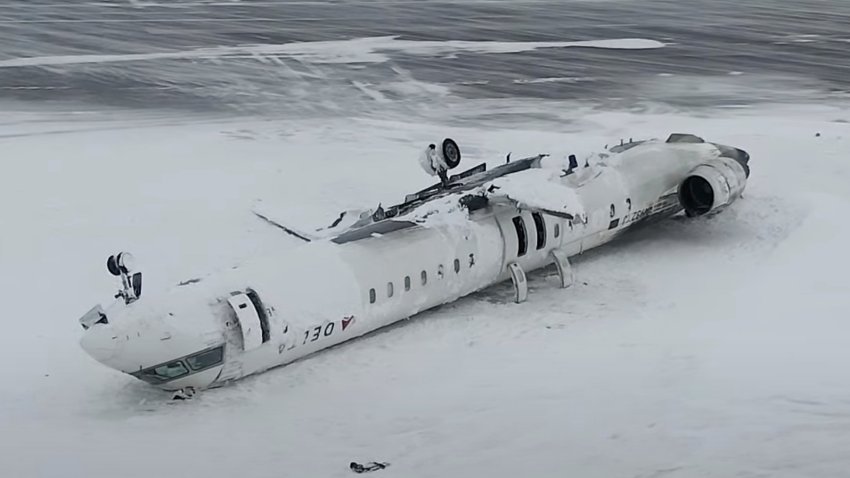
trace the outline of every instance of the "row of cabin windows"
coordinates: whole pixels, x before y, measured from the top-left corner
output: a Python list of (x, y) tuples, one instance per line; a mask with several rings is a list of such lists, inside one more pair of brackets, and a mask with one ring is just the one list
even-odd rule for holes
[[(394, 296), (394, 286), (393, 282), (387, 282), (387, 297), (390, 298)], [(369, 292), (369, 297), (370, 303), (374, 304), (377, 300), (377, 296), (376, 289), (372, 288)], [(423, 270), (420, 274), (420, 281), (422, 286), (427, 285), (428, 279), (427, 272)], [(404, 291), (411, 291), (411, 279), (409, 275), (404, 278)], [(456, 274), (460, 272), (461, 265), (459, 259), (454, 259), (453, 264), (454, 271)], [(437, 274), (441, 279), (443, 276), (443, 264), (439, 265)], [(474, 256), (470, 253), (470, 268), (474, 263)]]
[[(528, 238), (524, 219), (520, 216), (513, 217), (513, 222), (516, 232), (518, 240), (518, 247), (517, 256), (520, 257), (526, 255), (528, 248)], [(545, 220), (539, 212), (533, 212), (532, 216), (536, 232), (536, 249), (539, 250), (545, 248), (547, 239), (547, 230)], [(560, 224), (556, 223), (554, 227), (554, 237), (559, 239), (560, 233)]]
[[(525, 255), (528, 251), (528, 237), (524, 219), (520, 216), (515, 216), (512, 221), (515, 228), (518, 240), (518, 245), (517, 256), (520, 257)], [(539, 250), (545, 248), (547, 241), (547, 231), (545, 219), (540, 213), (534, 212), (532, 215), (536, 233), (536, 249)], [(390, 298), (394, 296), (394, 287), (392, 282), (387, 283), (387, 297)], [(370, 303), (375, 303), (377, 299), (376, 289), (372, 288), (369, 293)], [(560, 237), (560, 224), (555, 222), (553, 234), (556, 239)], [(404, 285), (405, 291), (409, 291), (411, 287), (411, 281), (409, 276), (404, 277)], [(423, 270), (420, 275), (422, 285), (425, 286), (428, 279), (427, 272)], [(453, 265), (455, 273), (459, 273), (460, 269), (460, 261), (456, 258)], [(443, 273), (443, 267), (441, 264), (438, 269), (438, 276), (442, 277)], [(474, 263), (472, 255), (470, 258), (470, 267)]]

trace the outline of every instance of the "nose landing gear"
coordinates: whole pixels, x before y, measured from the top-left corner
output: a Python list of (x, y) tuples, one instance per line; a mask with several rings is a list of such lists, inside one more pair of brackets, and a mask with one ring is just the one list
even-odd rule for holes
[(123, 299), (125, 304), (129, 304), (139, 299), (142, 291), (142, 276), (141, 272), (132, 273), (134, 265), (134, 258), (129, 252), (122, 252), (115, 255), (111, 255), (107, 260), (107, 269), (113, 275), (121, 278), (122, 282), (122, 288), (114, 297)]

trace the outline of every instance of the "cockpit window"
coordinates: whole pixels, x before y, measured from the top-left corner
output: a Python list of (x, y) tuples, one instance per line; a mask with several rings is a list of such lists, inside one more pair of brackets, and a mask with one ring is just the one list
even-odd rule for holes
[(187, 375), (189, 371), (183, 363), (183, 361), (176, 361), (141, 371), (138, 376), (141, 379), (150, 383), (160, 383), (168, 381)]
[(212, 367), (221, 363), (223, 359), (223, 347), (219, 345), (219, 347), (196, 354), (187, 358), (186, 361), (190, 368), (194, 371), (200, 371)]
[(139, 379), (151, 384), (156, 385), (171, 381), (219, 365), (223, 362), (223, 358), (224, 345), (219, 346), (196, 353), (192, 355), (136, 372), (130, 374)]

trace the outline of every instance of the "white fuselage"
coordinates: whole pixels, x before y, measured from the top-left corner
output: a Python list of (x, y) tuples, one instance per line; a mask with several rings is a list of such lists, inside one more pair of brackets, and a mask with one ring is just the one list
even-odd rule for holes
[[(495, 204), (445, 221), (431, 220), (418, 222), (412, 227), (341, 243), (326, 241), (312, 242), (271, 257), (262, 257), (227, 273), (175, 288), (166, 298), (144, 297), (129, 306), (119, 302), (106, 311), (110, 323), (89, 328), (82, 340), (83, 347), (98, 360), (123, 372), (136, 374), (161, 365), (163, 373), (157, 372), (148, 381), (166, 389), (215, 386), (287, 363), (441, 305), (510, 278), (508, 266), (514, 262), (529, 272), (552, 264), (552, 250), (570, 257), (605, 243), (643, 219), (671, 216), (682, 209), (675, 192), (687, 174), (699, 165), (718, 158), (717, 148), (710, 144), (646, 144), (612, 155), (602, 162), (555, 179), (569, 191), (578, 213), (573, 220), (505, 203)], [(240, 309), (227, 299), (250, 290), (258, 301)], [(191, 357), (200, 351), (222, 347), (220, 361), (214, 352), (208, 364)]]

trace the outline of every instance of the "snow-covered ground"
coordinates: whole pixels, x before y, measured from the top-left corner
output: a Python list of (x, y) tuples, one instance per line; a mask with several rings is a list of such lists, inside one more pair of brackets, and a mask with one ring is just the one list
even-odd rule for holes
[[(0, 141), (0, 317), (0, 477), (349, 477), (349, 461), (391, 461), (380, 477), (831, 477), (850, 476), (850, 278), (850, 225), (850, 107), (805, 105), (698, 112), (612, 113), (549, 105), (547, 119), (479, 124), (416, 123), (399, 119), (168, 121), (144, 118), (107, 122), (88, 116), (5, 113)], [(271, 249), (292, 247), (294, 241), (250, 214), (256, 200), (289, 208), (287, 212), (324, 227), (344, 208), (390, 203), (431, 182), (415, 162), (421, 146), (449, 135), (460, 143), (466, 163), (547, 152), (561, 155), (590, 152), (623, 138), (664, 137), (672, 132), (690, 132), (750, 151), (752, 172), (745, 198), (717, 217), (693, 220), (674, 219), (582, 256), (575, 264), (579, 285), (558, 290), (553, 271), (532, 276), (529, 302), (514, 305), (507, 284), (420, 316), (408, 322), (186, 402), (170, 402), (166, 394), (95, 363), (78, 347), (78, 317), (94, 303), (107, 300), (116, 287), (104, 266), (107, 254), (130, 249), (142, 265), (147, 293)]]

